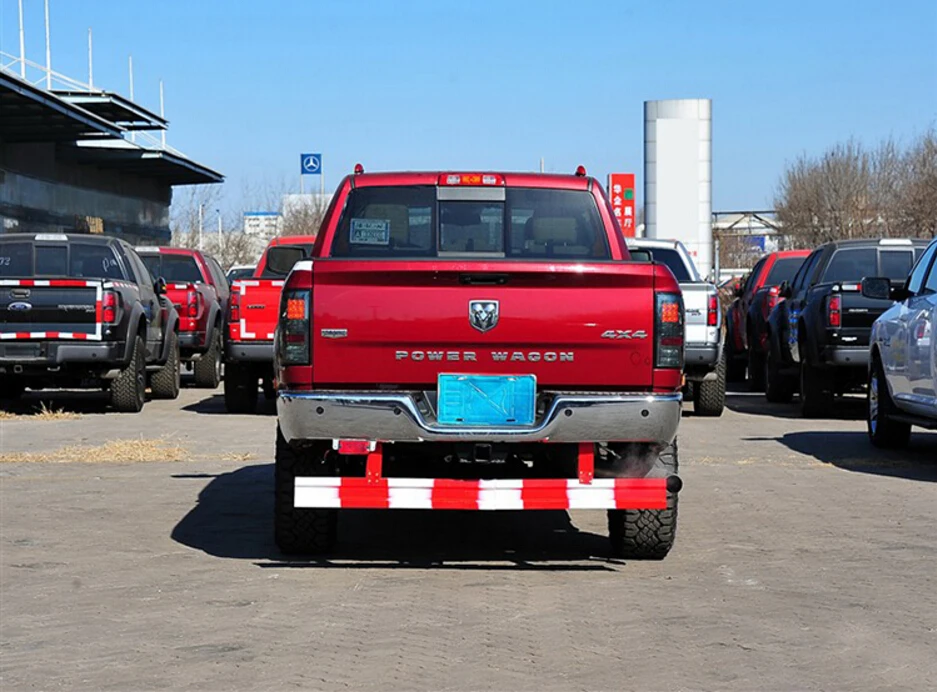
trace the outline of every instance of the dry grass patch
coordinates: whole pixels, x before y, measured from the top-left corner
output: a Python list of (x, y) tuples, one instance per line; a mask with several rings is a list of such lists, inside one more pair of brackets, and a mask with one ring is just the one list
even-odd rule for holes
[(46, 421), (69, 420), (81, 419), (81, 414), (60, 408), (55, 409), (48, 407), (45, 402), (41, 402), (39, 407), (20, 413), (9, 411), (0, 411), (0, 420), (14, 420), (21, 419)]
[(0, 463), (35, 462), (76, 463), (117, 463), (138, 462), (183, 461), (191, 456), (185, 448), (164, 439), (146, 439), (113, 440), (99, 446), (79, 445), (70, 445), (48, 452), (0, 454)]

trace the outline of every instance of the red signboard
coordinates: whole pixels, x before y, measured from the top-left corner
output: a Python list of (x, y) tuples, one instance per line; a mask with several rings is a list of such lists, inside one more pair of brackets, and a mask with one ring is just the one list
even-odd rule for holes
[(622, 229), (624, 236), (629, 237), (635, 237), (637, 222), (635, 214), (635, 175), (631, 173), (609, 173), (608, 192), (614, 213)]

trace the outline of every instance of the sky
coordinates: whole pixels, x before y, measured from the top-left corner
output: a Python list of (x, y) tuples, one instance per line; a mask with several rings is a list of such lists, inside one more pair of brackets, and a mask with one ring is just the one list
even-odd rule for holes
[[(643, 101), (670, 98), (711, 98), (713, 102), (713, 210), (769, 210), (784, 163), (852, 137), (870, 145), (890, 137), (905, 143), (937, 123), (937, 1), (878, 2), (826, 0), (775, 2), (699, 0), (590, 1), (302, 0), (50, 0), (52, 63), (54, 70), (87, 82), (87, 29), (94, 28), (94, 85), (129, 94), (128, 55), (133, 56), (136, 101), (158, 112), (160, 79), (164, 80), (169, 144), (226, 176), (225, 205), (251, 205), (244, 191), (261, 187), (298, 191), (300, 153), (321, 151), (327, 191), (360, 161), (367, 170), (537, 170), (543, 157), (547, 172), (573, 172), (580, 163), (603, 182), (609, 172), (637, 172), (640, 202), (643, 159)], [(45, 58), (43, 0), (24, 0), (27, 58), (42, 63)], [(0, 52), (19, 53), (17, 0), (0, 0)], [(319, 180), (306, 177), (307, 192)]]

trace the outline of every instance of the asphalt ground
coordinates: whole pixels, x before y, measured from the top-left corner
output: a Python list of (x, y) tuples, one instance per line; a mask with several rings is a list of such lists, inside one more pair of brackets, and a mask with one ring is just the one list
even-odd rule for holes
[[(0, 458), (44, 457), (67, 445), (96, 445), (115, 440), (160, 441), (184, 452), (181, 461), (69, 463), (0, 462), (0, 689), (323, 689), (530, 690), (577, 689), (864, 690), (937, 688), (937, 433), (915, 432), (910, 449), (889, 454), (868, 446), (861, 399), (840, 402), (828, 420), (800, 420), (791, 406), (770, 405), (757, 395), (734, 393), (722, 419), (701, 419), (685, 413), (679, 434), (682, 490), (677, 545), (664, 562), (627, 562), (609, 558), (603, 512), (350, 512), (342, 517), (337, 553), (308, 563), (285, 560), (272, 542), (272, 489), (275, 410), (268, 402), (258, 415), (224, 415), (221, 393), (186, 388), (178, 401), (149, 401), (141, 415), (105, 413), (101, 399), (83, 394), (59, 396), (48, 405), (81, 414), (75, 420), (41, 420), (28, 416), (0, 421)], [(24, 410), (39, 401), (30, 393)]]

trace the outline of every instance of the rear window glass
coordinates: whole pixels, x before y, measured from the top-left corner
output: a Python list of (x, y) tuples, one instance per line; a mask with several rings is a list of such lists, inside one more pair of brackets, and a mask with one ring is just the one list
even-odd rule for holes
[(195, 258), (189, 255), (176, 255), (148, 254), (140, 256), (151, 276), (155, 278), (161, 277), (168, 283), (178, 282), (183, 283), (193, 283), (202, 282), (203, 278)]
[(914, 253), (910, 250), (882, 250), (880, 254), (881, 271), (880, 275), (896, 281), (905, 281), (909, 275), (914, 259)]
[[(279, 252), (293, 254), (292, 264), (306, 258), (311, 255), (313, 244), (309, 243), (297, 243), (295, 244), (284, 244), (272, 247), (268, 251), (268, 258), (271, 253)], [(288, 272), (278, 272), (266, 262), (260, 278), (265, 279), (278, 279), (285, 278)]]
[(676, 250), (665, 248), (641, 248), (650, 252), (654, 260), (666, 265), (674, 275), (678, 282), (692, 282), (694, 279), (690, 274), (682, 257)]
[(823, 275), (822, 282), (860, 281), (863, 277), (873, 277), (878, 275), (877, 262), (877, 248), (838, 249), (834, 254)]
[(0, 276), (9, 277), (63, 277), (97, 279), (124, 279), (118, 260), (109, 245), (86, 243), (76, 243), (49, 245), (34, 245), (30, 242), (0, 243)]
[[(333, 257), (409, 258), (466, 256), (496, 259), (558, 259), (562, 260), (607, 259), (610, 255), (605, 232), (592, 195), (586, 191), (557, 190), (530, 188), (506, 188), (504, 201), (437, 199), (436, 186), (363, 187), (352, 191), (330, 251)], [(466, 188), (466, 197), (471, 197), (471, 189)]]
[(790, 282), (793, 277), (801, 266), (806, 258), (804, 257), (795, 257), (791, 258), (780, 258), (775, 261), (764, 282), (764, 286), (777, 286), (786, 281)]

